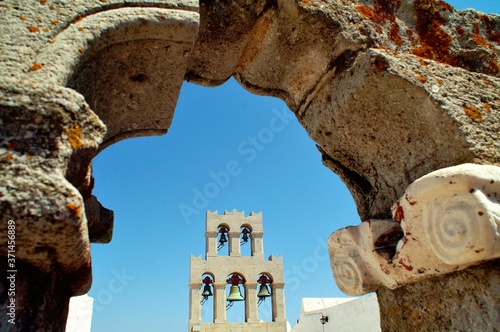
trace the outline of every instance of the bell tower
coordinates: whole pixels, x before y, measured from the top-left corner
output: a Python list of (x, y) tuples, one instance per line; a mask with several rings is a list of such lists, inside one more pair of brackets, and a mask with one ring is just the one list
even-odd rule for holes
[[(287, 325), (285, 315), (283, 262), (281, 257), (270, 256), (268, 260), (264, 260), (262, 214), (252, 212), (246, 217), (243, 212), (235, 210), (220, 215), (216, 212), (206, 211), (206, 251), (205, 258), (190, 256), (190, 277), (189, 332), (213, 331), (264, 332), (287, 332)], [(245, 307), (245, 317), (244, 322), (226, 322), (226, 312), (237, 302), (243, 302)], [(259, 319), (258, 306), (262, 301), (271, 301), (272, 313), (272, 321), (263, 321)], [(213, 320), (209, 322), (202, 322), (202, 307), (212, 304)], [(250, 255), (242, 255), (241, 245), (250, 245)], [(208, 301), (211, 296), (214, 301)]]

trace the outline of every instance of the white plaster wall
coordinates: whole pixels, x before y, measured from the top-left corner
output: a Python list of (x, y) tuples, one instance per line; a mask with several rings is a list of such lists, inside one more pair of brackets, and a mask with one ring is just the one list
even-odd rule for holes
[[(356, 298), (310, 299), (302, 299), (302, 307), (298, 323), (292, 328), (291, 332), (325, 332), (332, 331), (339, 332), (343, 331), (348, 332), (356, 331), (371, 332), (376, 332), (381, 331), (380, 326), (379, 308), (375, 292), (361, 297)], [(322, 314), (328, 317), (328, 322), (322, 325), (320, 319)]]
[(91, 325), (93, 305), (93, 298), (85, 294), (86, 295), (71, 297), (70, 299), (68, 316), (66, 326), (66, 332), (91, 332)]

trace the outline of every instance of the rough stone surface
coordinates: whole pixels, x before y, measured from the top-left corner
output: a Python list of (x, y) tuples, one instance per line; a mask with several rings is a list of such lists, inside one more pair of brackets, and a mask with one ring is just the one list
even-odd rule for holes
[(277, 96), (285, 100), (320, 148), (325, 165), (340, 175), (352, 193), (362, 220), (373, 218), (387, 218), (390, 207), (412, 181), (436, 169), (467, 162), (498, 164), (500, 158), (498, 140), (500, 102), (498, 96), (500, 86), (498, 66), (500, 16), (488, 16), (472, 11), (456, 11), (443, 2), (421, 1), (298, 1), (283, 0), (250, 5), (243, 1), (233, 1), (227, 4), (219, 1), (200, 1), (200, 32), (190, 59), (186, 79), (205, 85), (221, 84), (233, 74), (244, 87), (255, 93)]
[[(90, 184), (90, 161), (95, 154), (104, 134), (104, 127), (98, 118), (88, 107), (83, 98), (72, 90), (56, 86), (40, 85), (11, 84), (0, 89), (0, 120), (2, 124), (0, 131), (2, 139), (0, 146), (0, 201), (3, 221), (0, 225), (0, 232), (3, 238), (7, 238), (7, 220), (14, 220), (16, 229), (16, 258), (32, 265), (46, 273), (57, 270), (62, 274), (71, 275), (74, 280), (71, 286), (75, 293), (85, 293), (90, 286), (90, 252), (87, 226), (81, 193), (87, 191)], [(7, 246), (0, 248), (0, 254), (7, 256)]]
[(401, 331), (403, 326), (405, 331), (497, 331), (500, 324), (500, 260), (495, 260), (483, 265), (458, 272), (413, 284), (394, 290), (382, 288), (377, 291), (381, 313), (381, 326), (383, 331)]
[[(430, 61), (425, 65), (413, 55), (393, 55), (390, 51), (371, 49), (351, 56), (346, 67), (335, 69), (310, 98), (310, 104), (300, 115), (301, 121), (311, 135), (318, 143), (325, 164), (341, 176), (355, 198), (359, 213), (363, 220), (390, 217), (389, 207), (400, 197), (411, 182), (433, 170), (467, 162), (498, 164), (500, 147), (497, 137), (500, 130), (500, 102), (498, 95), (500, 79), (470, 72)], [(483, 118), (475, 119), (467, 113), (468, 107), (476, 108)], [(483, 104), (491, 105), (488, 112)]]
[[(10, 286), (8, 278), (12, 273), (6, 272), (11, 269), (7, 265), (7, 257), (0, 256), (0, 331), (4, 332), (25, 331), (65, 331), (66, 319), (68, 311), (68, 304), (71, 293), (66, 282), (66, 277), (61, 275), (55, 270), (48, 273), (41, 271), (35, 267), (22, 261), (16, 261), (16, 267), (17, 271), (16, 275), (15, 284), (16, 293), (15, 300), (15, 325), (9, 322), (13, 317), (6, 314), (11, 312), (6, 306), (10, 305), (8, 294)], [(36, 329), (37, 326), (41, 328)]]
[(52, 83), (71, 87), (83, 94), (89, 104), (109, 128), (101, 149), (122, 139), (139, 136), (164, 134), (169, 127), (185, 72), (187, 58), (194, 42), (198, 28), (198, 15), (195, 11), (196, 3), (188, 0), (183, 2), (147, 1), (111, 1), (104, 3), (97, 1), (80, 1), (76, 5), (68, 3), (47, 3), (28, 1), (24, 5), (14, 2), (0, 3), (1, 16), (7, 18), (0, 27), (5, 40), (0, 57), (0, 74), (4, 77), (26, 80), (32, 83)]
[[(0, 234), (6, 238), (8, 219), (16, 222), (16, 258), (19, 263), (32, 266), (50, 278), (56, 273), (64, 282), (57, 291), (67, 293), (58, 305), (67, 307), (69, 296), (87, 292), (91, 282), (89, 239), (105, 242), (110, 240), (112, 232), (112, 215), (93, 201), (91, 194), (93, 184), (90, 162), (98, 150), (124, 138), (163, 133), (168, 129), (185, 71), (187, 57), (194, 42), (198, 26), (197, 2), (188, 1), (97, 1), (5, 1), (0, 4), (2, 42), (0, 55), (1, 169), (0, 205), (4, 219), (0, 225)], [(40, 319), (31, 320), (24, 315), (19, 315), (31, 329), (51, 329), (52, 321)], [(62, 308), (53, 315), (54, 323), (63, 326), (68, 311)], [(50, 285), (41, 283), (39, 292), (42, 296), (51, 296)], [(21, 286), (17, 291), (27, 298), (34, 289)], [(0, 254), (7, 255), (6, 247), (2, 247)], [(91, 218), (88, 229), (86, 214)], [(90, 210), (84, 210), (84, 199)]]
[(114, 214), (112, 210), (107, 209), (99, 202), (95, 196), (92, 196), (85, 200), (85, 211), (88, 224), (89, 238), (90, 242), (95, 243), (109, 243), (112, 239), (114, 220)]

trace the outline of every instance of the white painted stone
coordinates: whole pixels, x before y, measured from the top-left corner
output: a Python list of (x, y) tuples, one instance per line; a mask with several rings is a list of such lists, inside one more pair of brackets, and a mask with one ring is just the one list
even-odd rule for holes
[(93, 305), (93, 298), (85, 294), (86, 295), (76, 296), (70, 299), (68, 316), (67, 321), (66, 328), (66, 332), (90, 332), (91, 330), (92, 313)]

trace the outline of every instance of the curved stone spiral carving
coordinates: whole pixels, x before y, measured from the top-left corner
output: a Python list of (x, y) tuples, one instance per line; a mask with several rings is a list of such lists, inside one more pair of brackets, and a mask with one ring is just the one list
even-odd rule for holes
[(492, 241), (488, 241), (495, 233), (494, 223), (489, 222), (488, 217), (485, 213), (488, 209), (481, 193), (466, 196), (447, 198), (432, 203), (425, 207), (422, 223), (428, 236), (428, 241), (436, 256), (447, 264), (465, 264), (474, 261), (486, 259), (492, 255), (493, 247)]
[(342, 292), (349, 294), (364, 294), (373, 290), (369, 287), (364, 287), (362, 275), (363, 273), (363, 267), (357, 264), (359, 254), (355, 250), (351, 250), (338, 250), (332, 258), (332, 267), (337, 285)]
[[(353, 295), (361, 295), (376, 290), (383, 276), (386, 272), (380, 267), (387, 263), (385, 253), (391, 251), (387, 249), (393, 246), (394, 235), (399, 240), (401, 232), (399, 224), (392, 221), (384, 220), (370, 220), (356, 227), (347, 227), (332, 234), (329, 239), (329, 249), (331, 260), (331, 266), (336, 283), (340, 290), (346, 294)], [(390, 283), (387, 287), (394, 287), (394, 283)]]
[[(464, 269), (475, 264), (500, 257), (500, 167), (488, 165), (465, 164), (442, 169), (428, 174), (412, 183), (392, 209), (394, 221), (384, 220), (369, 220), (356, 227), (348, 227), (333, 233), (330, 237), (329, 246), (333, 272), (338, 286), (345, 293), (351, 295), (359, 295), (376, 290), (380, 285), (392, 289), (430, 277)], [(400, 229), (404, 234), (398, 233)]]
[(421, 230), (416, 227), (421, 212), (422, 233), (427, 239), (430, 248), (435, 256), (445, 263), (451, 265), (470, 264), (500, 256), (499, 244), (500, 202), (500, 176), (499, 168), (495, 166), (465, 164), (436, 171), (429, 174), (416, 181), (406, 190), (405, 199), (400, 201), (401, 207), (405, 212), (405, 219), (402, 224), (412, 224), (413, 232)]

